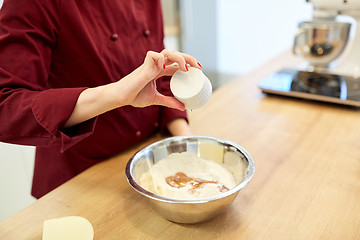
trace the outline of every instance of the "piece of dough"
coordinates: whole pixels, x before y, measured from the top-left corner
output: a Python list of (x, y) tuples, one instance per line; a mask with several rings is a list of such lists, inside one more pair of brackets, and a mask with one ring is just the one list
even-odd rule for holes
[(94, 235), (94, 231), (92, 226), (90, 222), (86, 219), (82, 217), (78, 216), (69, 216), (65, 217), (47, 220), (44, 222), (43, 235), (42, 240), (93, 240)]

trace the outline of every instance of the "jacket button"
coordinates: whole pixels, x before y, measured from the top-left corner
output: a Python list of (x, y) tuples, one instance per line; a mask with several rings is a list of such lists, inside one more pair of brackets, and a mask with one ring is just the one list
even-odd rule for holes
[(116, 41), (118, 38), (118, 34), (114, 33), (115, 34), (112, 34), (110, 38), (112, 41)]
[(146, 38), (149, 37), (150, 33), (150, 30), (144, 30), (144, 32), (143, 33)]
[(138, 138), (141, 134), (141, 132), (139, 131), (138, 132), (137, 130), (136, 135)]
[(156, 129), (159, 125), (159, 123), (157, 122), (156, 123), (155, 121), (154, 126)]

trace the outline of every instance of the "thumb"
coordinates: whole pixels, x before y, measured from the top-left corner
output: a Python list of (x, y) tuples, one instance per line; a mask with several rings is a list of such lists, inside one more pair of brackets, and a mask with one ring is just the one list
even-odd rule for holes
[(181, 110), (179, 111), (184, 111), (185, 109), (185, 105), (176, 99), (176, 98), (168, 96), (165, 96), (161, 94), (157, 94), (154, 100), (154, 104), (176, 109)]

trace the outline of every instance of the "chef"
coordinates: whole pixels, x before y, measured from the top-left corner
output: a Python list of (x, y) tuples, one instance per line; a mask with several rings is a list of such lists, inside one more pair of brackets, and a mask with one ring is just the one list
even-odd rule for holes
[(39, 198), (71, 178), (93, 165), (113, 156), (159, 131), (168, 132), (173, 135), (185, 135), (191, 133), (187, 121), (184, 105), (172, 97), (169, 87), (169, 77), (177, 70), (188, 71), (188, 66), (202, 67), (193, 57), (186, 54), (165, 50), (163, 43), (163, 26), (160, 0), (5, 0), (0, 11), (0, 141), (17, 144), (36, 146), (36, 152), (32, 191), (34, 197)]

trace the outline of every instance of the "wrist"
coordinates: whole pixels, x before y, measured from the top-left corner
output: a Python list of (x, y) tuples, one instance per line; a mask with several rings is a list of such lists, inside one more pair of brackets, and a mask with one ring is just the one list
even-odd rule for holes
[(176, 136), (192, 135), (192, 133), (190, 127), (187, 122), (184, 118), (176, 118), (168, 123), (167, 126), (166, 126), (171, 135)]

